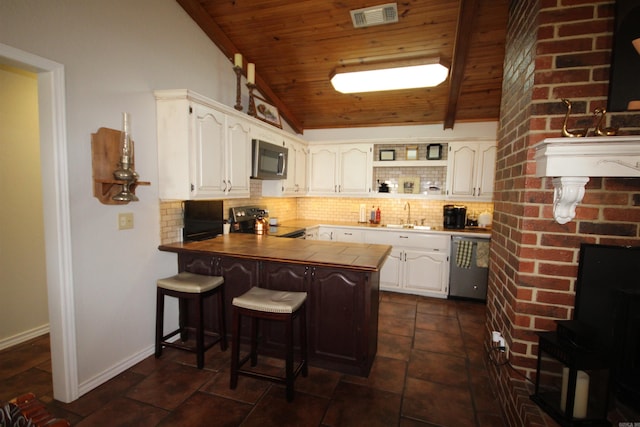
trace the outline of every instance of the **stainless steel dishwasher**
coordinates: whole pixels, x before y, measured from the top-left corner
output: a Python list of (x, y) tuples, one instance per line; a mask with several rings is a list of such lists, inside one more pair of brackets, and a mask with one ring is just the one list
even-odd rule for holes
[(488, 274), (489, 242), (488, 238), (452, 236), (450, 259), (449, 294), (450, 297), (468, 298), (477, 300), (486, 301)]

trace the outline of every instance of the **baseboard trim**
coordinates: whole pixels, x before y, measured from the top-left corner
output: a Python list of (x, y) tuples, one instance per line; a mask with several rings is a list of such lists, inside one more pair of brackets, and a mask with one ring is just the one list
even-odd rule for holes
[(32, 339), (49, 333), (50, 328), (48, 323), (21, 333), (6, 338), (0, 339), (0, 351), (5, 349), (22, 343), (28, 341)]
[(155, 346), (151, 345), (123, 360), (104, 371), (86, 381), (79, 383), (79, 397), (91, 391), (106, 382), (135, 365), (149, 356), (155, 353)]

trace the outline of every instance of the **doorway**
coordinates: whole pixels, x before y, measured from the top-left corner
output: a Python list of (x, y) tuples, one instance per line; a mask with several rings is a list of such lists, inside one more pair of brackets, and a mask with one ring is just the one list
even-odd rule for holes
[(0, 43), (0, 63), (27, 70), (37, 74), (38, 84), (40, 143), (43, 200), (44, 222), (46, 265), (53, 389), (54, 398), (63, 402), (70, 402), (78, 398), (77, 360), (76, 355), (75, 318), (73, 307), (73, 293), (70, 218), (70, 211), (68, 189), (65, 92), (64, 79), (64, 67), (58, 63)]

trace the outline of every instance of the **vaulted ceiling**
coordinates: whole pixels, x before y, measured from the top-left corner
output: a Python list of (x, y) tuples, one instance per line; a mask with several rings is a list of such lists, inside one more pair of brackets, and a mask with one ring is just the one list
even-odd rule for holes
[[(398, 22), (362, 28), (354, 28), (349, 10), (379, 5), (388, 1), (295, 0), (176, 0), (231, 61), (235, 53), (242, 53), (246, 75), (246, 62), (255, 63), (257, 91), (278, 108), (282, 116), (294, 130), (391, 125), (442, 124), (444, 128), (453, 128), (456, 122), (498, 120), (500, 106), (508, 0), (408, 0), (397, 2)], [(340, 67), (362, 63), (399, 60), (413, 57), (439, 57), (441, 62), (450, 66), (449, 78), (437, 87), (368, 93), (344, 94), (335, 91), (330, 82), (330, 74)]]

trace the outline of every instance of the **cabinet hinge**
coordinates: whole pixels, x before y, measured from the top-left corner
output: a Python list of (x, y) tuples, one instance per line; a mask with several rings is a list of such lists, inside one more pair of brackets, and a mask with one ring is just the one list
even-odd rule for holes
[(189, 114), (192, 114), (193, 113), (193, 109), (190, 105), (189, 107)]
[(194, 190), (194, 184), (190, 184), (190, 188), (193, 193)]

